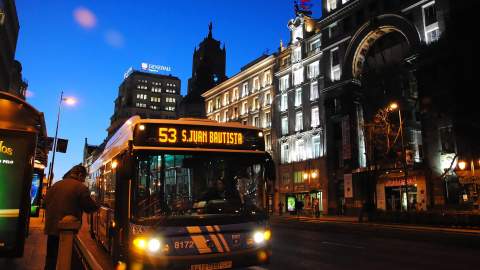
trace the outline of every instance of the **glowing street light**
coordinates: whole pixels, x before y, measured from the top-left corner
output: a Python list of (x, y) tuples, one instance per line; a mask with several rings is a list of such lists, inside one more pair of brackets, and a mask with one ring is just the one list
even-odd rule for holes
[(68, 104), (72, 104), (76, 101), (72, 98), (63, 99), (63, 91), (62, 91), (60, 100), (58, 116), (57, 121), (56, 131), (54, 140), (53, 151), (52, 162), (51, 162), (48, 184), (48, 188), (52, 185), (53, 177), (53, 171), (55, 156), (57, 146), (58, 136), (58, 132), (59, 122), (61, 110), (62, 101), (64, 101)]
[(393, 110), (398, 109), (399, 117), (399, 126), (401, 139), (402, 151), (404, 166), (405, 181), (406, 199), (406, 208), (408, 212), (409, 207), (408, 188), (408, 175), (406, 155), (404, 147), (403, 130), (403, 125), (402, 121), (401, 112), (397, 103), (392, 103), (389, 108)]

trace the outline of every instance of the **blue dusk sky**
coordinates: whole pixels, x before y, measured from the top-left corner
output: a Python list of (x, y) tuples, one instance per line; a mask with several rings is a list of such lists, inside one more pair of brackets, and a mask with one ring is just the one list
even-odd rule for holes
[[(54, 168), (54, 181), (58, 181), (71, 167), (82, 162), (85, 137), (91, 145), (99, 145), (107, 136), (107, 128), (114, 110), (114, 102), (118, 95), (118, 87), (123, 81), (124, 74), (131, 66), (139, 71), (142, 62), (171, 67), (170, 73), (181, 80), (181, 95), (185, 95), (191, 73), (194, 48), (198, 46), (208, 34), (208, 26), (211, 21), (213, 25), (212, 35), (226, 47), (226, 76), (231, 77), (239, 72), (240, 68), (260, 56), (268, 50), (268, 54), (277, 53), (281, 38), (286, 45), (291, 37), (287, 24), (289, 20), (295, 18), (293, 1), (266, 0), (262, 1), (242, 0), (208, 1), (204, 0), (168, 1), (150, 0), (128, 1), (101, 1), (51, 0), (47, 1), (17, 0), (16, 5), (20, 27), (15, 57), (23, 66), (22, 76), (29, 84), (26, 101), (44, 114), (48, 137), (54, 137), (57, 121), (61, 92), (64, 91), (64, 98), (74, 98), (77, 102), (71, 106), (63, 101), (57, 137), (69, 140), (67, 153), (56, 153)], [(311, 0), (313, 18), (321, 18), (321, 0)], [(53, 152), (49, 152), (50, 164)]]

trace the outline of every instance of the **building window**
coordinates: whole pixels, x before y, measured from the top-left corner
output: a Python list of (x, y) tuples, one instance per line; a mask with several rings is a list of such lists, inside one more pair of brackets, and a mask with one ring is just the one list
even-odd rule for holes
[(242, 97), (244, 97), (248, 95), (248, 83), (244, 83), (243, 86)]
[(136, 103), (136, 107), (142, 108), (146, 108), (146, 104), (144, 103)]
[(287, 135), (288, 133), (288, 118), (286, 117), (282, 117), (281, 123), (282, 135)]
[(215, 116), (215, 120), (219, 123), (221, 122), (220, 119), (220, 114), (216, 114)]
[(302, 105), (302, 90), (303, 89), (300, 88), (296, 89), (295, 96), (295, 106), (297, 107)]
[(234, 107), (233, 110), (232, 119), (234, 119), (238, 118), (238, 107)]
[(227, 109), (224, 113), (224, 117), (223, 122), (228, 122), (229, 120), (228, 115), (228, 111)]
[(319, 73), (319, 65), (318, 61), (314, 63), (309, 65), (308, 68), (308, 78), (310, 79), (318, 77)]
[(146, 94), (137, 94), (137, 99), (142, 99), (146, 100), (148, 98)]
[(301, 48), (298, 48), (294, 50), (293, 53), (293, 58), (292, 56), (293, 62), (297, 62), (301, 60)]
[(254, 79), (253, 87), (253, 91), (257, 91), (261, 88), (260, 87), (259, 79), (257, 78)]
[(268, 86), (271, 85), (271, 76), (270, 72), (266, 72), (268, 73), (265, 73), (264, 78), (264, 86)]
[(438, 129), (439, 138), (441, 146), (441, 151), (444, 153), (455, 153), (454, 138), (454, 134), (451, 126), (447, 126), (449, 127), (443, 127)]
[(328, 5), (329, 11), (333, 10), (337, 8), (337, 0), (328, 0)]
[(432, 30), (431, 30), (426, 33), (427, 41), (427, 43), (430, 43), (438, 41), (439, 37), (439, 30), (440, 29), (436, 28)]
[(266, 134), (265, 137), (265, 141), (266, 145), (265, 147), (267, 151), (270, 151), (271, 149), (271, 134)]
[(247, 120), (243, 120), (242, 123), (244, 125), (248, 125), (248, 121)]
[(337, 23), (333, 23), (335, 24), (330, 25), (329, 30), (329, 38), (333, 38), (337, 36), (338, 34), (338, 27)]
[(224, 95), (223, 103), (224, 105), (228, 105), (229, 103), (229, 94), (227, 91)]
[(232, 101), (238, 100), (238, 89), (236, 88), (234, 88), (233, 91)]
[(210, 100), (208, 103), (208, 112), (212, 112), (213, 110), (213, 102)]
[(242, 113), (240, 114), (244, 115), (248, 113), (248, 102), (243, 102), (242, 107)]
[(299, 69), (294, 72), (294, 85), (298, 85), (302, 83), (303, 81), (303, 68)]
[(291, 61), (291, 57), (289, 56), (285, 57), (282, 59), (282, 66), (289, 64)]
[(288, 143), (284, 143), (283, 145), (282, 143), (281, 152), (281, 163), (283, 164), (287, 164), (289, 161), (289, 154)]
[(304, 183), (305, 179), (303, 177), (304, 172), (302, 171), (298, 171), (294, 172), (294, 183)]
[(424, 18), (425, 22), (425, 26), (427, 26), (437, 22), (437, 18), (436, 13), (435, 3), (431, 3), (433, 4), (427, 6), (423, 8)]
[(334, 66), (339, 65), (339, 56), (338, 49), (335, 49), (331, 51), (331, 58), (332, 60), (331, 65)]
[(282, 173), (282, 184), (289, 184), (290, 182), (290, 177), (289, 179), (290, 174), (288, 173)]
[(312, 127), (316, 127), (320, 125), (319, 116), (319, 108), (317, 107), (313, 107), (311, 113), (311, 117), (312, 117), (311, 121), (311, 125)]
[(253, 125), (257, 127), (260, 127), (259, 119), (258, 115), (256, 116), (254, 116), (253, 119)]
[(258, 97), (259, 96), (255, 97), (253, 101), (253, 105), (252, 110), (255, 111), (259, 109), (259, 101)]
[(334, 81), (340, 80), (340, 71), (339, 58), (338, 49), (335, 49), (331, 51), (331, 80)]
[(305, 160), (305, 156), (304, 141), (305, 140), (301, 139), (296, 141), (296, 145), (297, 161), (300, 161)]
[(318, 48), (320, 48), (321, 44), (321, 43), (320, 39), (317, 39), (310, 43), (310, 51), (313, 51), (317, 49)]
[(268, 128), (271, 127), (271, 114), (270, 112), (266, 112), (265, 114), (264, 123), (264, 128)]
[(313, 158), (317, 158), (320, 157), (320, 136), (315, 136), (312, 138), (313, 150)]
[(151, 97), (151, 102), (161, 102), (161, 98), (159, 97)]
[(341, 113), (341, 100), (339, 98), (335, 98), (334, 101), (334, 110), (336, 114)]
[(288, 106), (287, 99), (287, 94), (282, 94), (281, 99), (281, 106), (280, 111), (282, 111), (282, 112), (287, 110)]
[(167, 97), (166, 100), (166, 102), (175, 103), (175, 98), (171, 97)]
[(310, 85), (311, 92), (310, 93), (310, 100), (314, 100), (318, 99), (319, 95), (318, 90), (318, 84), (319, 83), (315, 82)]
[(302, 112), (298, 112), (297, 111), (296, 116), (295, 131), (302, 131), (303, 129), (303, 119)]
[(280, 80), (280, 90), (283, 91), (287, 90), (289, 87), (288, 75), (281, 77)]
[(267, 93), (265, 93), (264, 107), (265, 106), (267, 106), (271, 104), (271, 93), (269, 92)]
[(220, 101), (220, 97), (216, 97), (215, 109), (219, 109), (221, 106)]

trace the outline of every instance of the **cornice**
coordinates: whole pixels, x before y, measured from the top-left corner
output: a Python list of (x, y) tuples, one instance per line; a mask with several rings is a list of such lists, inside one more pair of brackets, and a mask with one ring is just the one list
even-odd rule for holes
[(322, 26), (325, 24), (329, 23), (333, 20), (348, 12), (354, 8), (360, 5), (365, 1), (363, 0), (358, 0), (350, 3), (336, 11), (335, 11), (330, 15), (319, 21), (319, 25)]

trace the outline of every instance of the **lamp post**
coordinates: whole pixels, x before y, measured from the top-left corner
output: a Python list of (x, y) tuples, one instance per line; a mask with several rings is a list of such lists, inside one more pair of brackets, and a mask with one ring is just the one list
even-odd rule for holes
[(58, 132), (59, 122), (61, 110), (62, 101), (66, 101), (69, 104), (71, 104), (75, 102), (75, 100), (71, 98), (63, 99), (63, 91), (62, 91), (60, 100), (58, 116), (57, 120), (56, 131), (54, 141), (53, 150), (53, 154), (51, 163), (49, 171), (49, 174), (48, 187), (49, 189), (52, 184), (53, 178), (53, 170), (55, 158), (56, 148), (57, 148)]
[(392, 103), (389, 107), (393, 110), (398, 108), (399, 118), (399, 125), (401, 140), (402, 149), (402, 153), (403, 159), (402, 159), (404, 166), (405, 185), (406, 195), (406, 208), (407, 212), (409, 208), (408, 187), (408, 177), (407, 162), (406, 155), (404, 147), (403, 130), (403, 126), (400, 108), (399, 108), (398, 104), (394, 103)]

